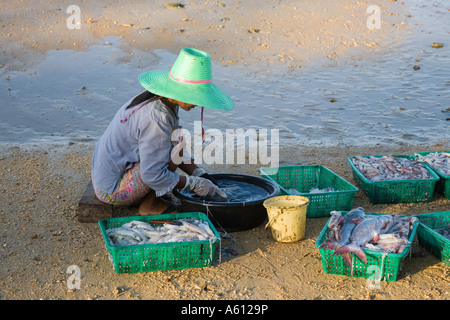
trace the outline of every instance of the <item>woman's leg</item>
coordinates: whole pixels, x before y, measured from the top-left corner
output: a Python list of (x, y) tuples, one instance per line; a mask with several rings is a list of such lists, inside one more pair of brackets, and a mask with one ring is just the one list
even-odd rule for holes
[(156, 196), (155, 192), (142, 181), (140, 173), (140, 163), (135, 163), (134, 166), (125, 172), (119, 181), (116, 190), (111, 194), (102, 193), (96, 190), (97, 197), (104, 202), (112, 204), (129, 204), (140, 203), (139, 210), (139, 215), (144, 215), (161, 214), (169, 208), (170, 203)]

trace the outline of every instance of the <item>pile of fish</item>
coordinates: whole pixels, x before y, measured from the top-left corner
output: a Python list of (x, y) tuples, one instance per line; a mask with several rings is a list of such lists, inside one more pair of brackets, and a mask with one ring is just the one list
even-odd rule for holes
[(112, 246), (123, 246), (145, 244), (149, 244), (205, 240), (212, 240), (217, 239), (207, 222), (197, 219), (180, 219), (172, 221), (165, 221), (153, 220), (152, 224), (142, 221), (135, 220), (124, 224), (117, 228), (106, 229), (106, 233)]
[(450, 240), (450, 223), (444, 228), (434, 230), (446, 238)]
[(352, 267), (350, 259), (350, 253), (354, 253), (362, 262), (367, 263), (367, 258), (364, 249), (392, 253), (401, 253), (409, 244), (409, 236), (414, 224), (418, 219), (413, 217), (398, 215), (366, 215), (363, 208), (359, 207), (350, 211), (344, 215), (339, 211), (332, 211), (328, 226), (329, 231), (324, 242), (319, 247), (334, 250), (333, 255), (340, 255), (347, 266)]
[(313, 188), (309, 190), (309, 193), (313, 194), (314, 193), (330, 192), (334, 192), (336, 190), (332, 187), (329, 187), (321, 189), (317, 188)]
[(423, 155), (416, 153), (414, 155), (416, 159), (420, 162), (424, 162), (427, 163), (440, 172), (445, 175), (450, 175), (450, 153), (446, 152), (432, 152), (425, 155)]
[(396, 180), (419, 179), (426, 179), (431, 178), (431, 174), (428, 171), (422, 164), (415, 160), (410, 160), (406, 158), (401, 158), (390, 155), (381, 157), (369, 156), (368, 157), (356, 156), (352, 157), (351, 160), (357, 169), (369, 180), (373, 181)]
[[(333, 192), (337, 191), (332, 187), (328, 187), (326, 188), (321, 189), (317, 188), (312, 188), (307, 192), (311, 194), (318, 193)], [(297, 195), (302, 195), (305, 193), (301, 193), (295, 189), (289, 189), (287, 190), (290, 194)]]

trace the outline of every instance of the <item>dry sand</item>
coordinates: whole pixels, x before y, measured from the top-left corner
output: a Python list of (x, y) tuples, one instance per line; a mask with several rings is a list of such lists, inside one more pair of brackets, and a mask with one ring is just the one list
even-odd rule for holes
[[(313, 245), (328, 218), (307, 219), (306, 237), (298, 243), (284, 244), (275, 242), (263, 225), (252, 230), (232, 233), (237, 242), (224, 239), (221, 246), (235, 248), (240, 255), (222, 258), (221, 264), (216, 259), (211, 267), (135, 274), (115, 275), (97, 224), (82, 224), (77, 221), (77, 203), (88, 183), (92, 144), (75, 144), (67, 146), (37, 145), (30, 148), (4, 146), (0, 156), (0, 213), (0, 299), (50, 299), (100, 300), (179, 299), (233, 300), (356, 299), (375, 300), (406, 299), (449, 300), (450, 294), (449, 267), (427, 252), (415, 242), (412, 248), (413, 257), (406, 257), (397, 282), (382, 282), (379, 289), (368, 289), (366, 279), (323, 274), (319, 250)], [(388, 50), (404, 30), (407, 11), (399, 1), (329, 1), (325, 9), (322, 1), (261, 1), (223, 1), (187, 2), (185, 8), (165, 9), (163, 1), (142, 2), (137, 1), (81, 2), (82, 28), (76, 32), (60, 26), (67, 20), (66, 6), (54, 1), (1, 2), (1, 16), (0, 42), (2, 47), (1, 64), (9, 70), (20, 70), (38, 62), (47, 49), (70, 49), (83, 50), (107, 35), (123, 36), (124, 47), (148, 49), (159, 48), (175, 52), (185, 46), (195, 46), (210, 52), (215, 60), (225, 64), (244, 63), (264, 67), (281, 65), (296, 68), (310, 63), (373, 54), (380, 50)], [(409, 154), (416, 151), (449, 149), (448, 140), (439, 145), (414, 147), (403, 146), (356, 148), (351, 147), (322, 149), (308, 147), (292, 150), (281, 143), (280, 165), (322, 164), (354, 184), (346, 157), (357, 154)], [(362, 206), (368, 212), (404, 214), (408, 215), (449, 210), (450, 201), (437, 194), (430, 203), (383, 205), (372, 205), (362, 193), (357, 193), (353, 206)], [(378, 3), (385, 9), (382, 32), (373, 32), (365, 27), (367, 5)], [(258, 175), (258, 165), (208, 167), (211, 172), (232, 172)], [(67, 267), (77, 265), (81, 272), (80, 290), (69, 290)], [(255, 34), (248, 31), (253, 28), (260, 30)]]
[[(286, 244), (275, 242), (269, 230), (265, 230), (263, 225), (252, 230), (232, 233), (236, 243), (223, 238), (222, 247), (235, 248), (240, 254), (236, 256), (223, 257), (220, 264), (216, 259), (211, 267), (135, 274), (115, 274), (97, 224), (82, 224), (77, 221), (77, 203), (89, 179), (90, 147), (74, 145), (68, 148), (53, 148), (24, 152), (15, 147), (8, 150), (0, 159), (0, 173), (2, 184), (0, 191), (1, 208), (0, 259), (0, 299), (223, 299), (410, 299), (449, 299), (449, 267), (427, 252), (415, 242), (412, 248), (413, 257), (406, 257), (396, 282), (381, 282), (380, 289), (368, 289), (366, 279), (324, 274), (319, 251), (314, 244), (328, 218), (307, 219), (305, 238), (301, 242)], [(372, 148), (361, 150), (344, 150), (338, 149), (325, 151), (312, 148), (283, 153), (281, 165), (314, 164), (318, 163), (324, 165), (354, 184), (350, 169), (345, 157), (356, 154), (406, 154), (419, 149), (394, 149)], [(362, 206), (368, 212), (391, 213), (408, 215), (449, 210), (450, 202), (437, 194), (430, 203), (383, 205), (372, 205), (363, 194), (358, 193), (354, 201), (354, 206)], [(79, 266), (81, 273), (81, 289), (73, 291), (68, 289), (67, 282), (69, 275), (65, 272), (70, 265)], [(257, 166), (234, 166), (229, 172), (258, 175)], [(131, 209), (126, 214), (135, 215), (137, 210)]]

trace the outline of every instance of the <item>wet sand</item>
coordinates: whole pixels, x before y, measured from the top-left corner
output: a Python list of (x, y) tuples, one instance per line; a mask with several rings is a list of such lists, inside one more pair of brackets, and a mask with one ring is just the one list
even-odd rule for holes
[[(386, 145), (408, 145), (433, 144), (450, 139), (450, 133), (442, 128), (448, 125), (447, 98), (450, 84), (448, 67), (449, 47), (431, 48), (431, 42), (445, 42), (450, 25), (445, 18), (445, 8), (436, 0), (427, 5), (411, 2), (406, 5), (393, 1), (380, 1), (381, 21), (380, 29), (371, 30), (366, 25), (368, 3), (347, 1), (339, 4), (300, 1), (275, 3), (265, 2), (189, 3), (183, 8), (166, 9), (162, 2), (152, 2), (148, 10), (141, 9), (139, 1), (131, 2), (130, 7), (105, 4), (106, 8), (92, 2), (85, 2), (80, 6), (81, 18), (80, 30), (66, 28), (67, 13), (61, 5), (49, 3), (44, 20), (36, 2), (24, 8), (2, 3), (4, 25), (0, 30), (3, 53), (0, 57), (0, 97), (5, 106), (0, 131), (0, 142), (31, 143), (46, 143), (92, 142), (98, 139), (109, 123), (115, 110), (143, 89), (136, 78), (145, 70), (166, 70), (170, 68), (182, 46), (192, 46), (207, 50), (213, 56), (213, 79), (235, 101), (235, 109), (225, 113), (210, 109), (205, 112), (205, 129), (261, 128), (278, 129), (284, 144), (330, 147), (335, 145), (362, 146), (376, 143)], [(182, 112), (181, 125), (192, 132), (193, 123), (201, 118), (198, 108), (189, 112)], [(183, 33), (164, 27), (170, 22), (174, 25), (184, 25)], [(222, 28), (212, 28), (225, 14)], [(165, 18), (158, 24), (149, 14)], [(121, 18), (116, 18), (117, 10), (121, 10)], [(134, 4), (140, 11), (132, 10)]]
[[(236, 243), (223, 238), (222, 247), (231, 247), (239, 252), (238, 256), (222, 257), (220, 264), (216, 259), (211, 267), (132, 274), (115, 275), (97, 224), (81, 224), (77, 220), (77, 203), (88, 182), (93, 141), (73, 141), (68, 144), (18, 144), (13, 141), (3, 144), (0, 156), (0, 202), (0, 299), (7, 300), (103, 300), (107, 299), (130, 300), (218, 300), (222, 299), (241, 300), (327, 300), (331, 299), (346, 300), (446, 300), (450, 298), (449, 267), (424, 250), (416, 241), (412, 247), (412, 257), (406, 257), (397, 282), (381, 282), (379, 289), (368, 289), (366, 279), (324, 274), (319, 252), (314, 244), (327, 218), (307, 219), (305, 240), (290, 244), (277, 243), (263, 225), (252, 230), (232, 233)], [(406, 6), (397, 1), (375, 1), (392, 12), (383, 23), (383, 33), (368, 32), (364, 20), (353, 18), (358, 14), (364, 14), (369, 2), (340, 1), (340, 6), (323, 8), (318, 1), (295, 2), (296, 10), (290, 2), (249, 1), (193, 2), (181, 9), (165, 9), (163, 0), (149, 3), (133, 2), (133, 10), (123, 2), (108, 3), (100, 6), (94, 2), (84, 2), (81, 6), (83, 17), (80, 32), (76, 33), (58, 26), (67, 20), (66, 7), (54, 2), (30, 1), (26, 7), (13, 3), (1, 3), (2, 27), (0, 41), (3, 50), (0, 58), (2, 81), (8, 72), (30, 68), (42, 60), (47, 50), (65, 49), (86, 50), (90, 45), (102, 42), (105, 36), (122, 36), (124, 48), (158, 48), (177, 53), (181, 47), (193, 44), (211, 53), (216, 62), (227, 65), (248, 64), (267, 71), (270, 66), (293, 68), (373, 55), (379, 50), (389, 50), (393, 35), (408, 31), (402, 22), (408, 13)], [(449, 142), (444, 139), (437, 144), (381, 146), (375, 141), (366, 147), (340, 146), (332, 147), (290, 146), (280, 141), (280, 165), (322, 164), (355, 185), (346, 157), (358, 154), (410, 154), (417, 151), (450, 150)], [(437, 194), (430, 203), (382, 205), (372, 205), (360, 191), (354, 199), (354, 207), (361, 206), (368, 212), (404, 214), (409, 215), (450, 210), (450, 201)], [(230, 172), (258, 175), (259, 165), (205, 166), (210, 172)], [(69, 290), (67, 268), (72, 265), (79, 266), (81, 273), (80, 290)], [(134, 215), (133, 208), (123, 214)], [(261, 30), (255, 33), (249, 32), (251, 28)], [(302, 28), (295, 24), (302, 20)]]
[[(281, 63), (296, 68), (325, 59), (342, 57), (349, 53), (372, 54), (388, 49), (386, 45), (393, 45), (392, 39), (398, 39), (397, 35), (406, 29), (408, 9), (398, 1), (353, 1), (345, 0), (338, 3), (331, 1), (191, 1), (182, 8), (166, 8), (167, 1), (123, 1), (107, 2), (85, 1), (79, 5), (81, 16), (79, 29), (68, 29), (65, 24), (70, 16), (66, 11), (69, 5), (54, 1), (48, 1), (44, 4), (36, 0), (31, 0), (25, 5), (21, 3), (7, 2), (1, 4), (2, 24), (0, 41), (3, 51), (1, 64), (10, 68), (22, 69), (36, 63), (35, 51), (62, 50), (66, 49), (87, 50), (91, 45), (103, 43), (102, 39), (107, 36), (120, 36), (124, 41), (124, 48), (138, 48), (150, 52), (155, 49), (166, 49), (176, 55), (182, 47), (195, 46), (209, 52), (214, 60), (231, 65), (239, 63), (264, 65), (268, 68), (275, 63)], [(380, 30), (371, 30), (366, 27), (367, 17), (366, 9), (371, 5), (379, 5), (383, 12), (383, 17)]]

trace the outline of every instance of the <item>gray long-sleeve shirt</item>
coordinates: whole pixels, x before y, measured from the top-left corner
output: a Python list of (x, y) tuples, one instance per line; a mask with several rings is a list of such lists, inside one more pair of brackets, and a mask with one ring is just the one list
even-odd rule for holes
[(92, 180), (96, 189), (106, 193), (113, 193), (122, 174), (128, 169), (132, 167), (133, 163), (140, 162), (141, 174), (143, 182), (156, 192), (156, 196), (161, 196), (173, 189), (179, 180), (179, 175), (167, 169), (170, 158), (172, 131), (178, 128), (178, 107), (173, 111), (158, 100), (149, 102), (148, 100), (131, 108), (126, 109), (132, 100), (130, 100), (119, 109), (108, 127), (95, 146), (92, 161)]

